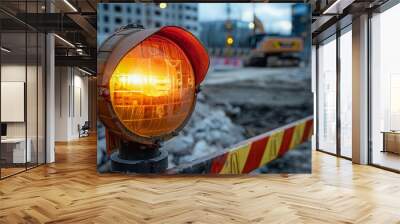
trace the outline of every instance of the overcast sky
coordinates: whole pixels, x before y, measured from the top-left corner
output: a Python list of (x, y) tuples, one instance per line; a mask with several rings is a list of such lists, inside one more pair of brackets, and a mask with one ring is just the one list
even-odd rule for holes
[[(263, 22), (266, 32), (273, 32), (290, 33), (292, 27), (291, 20), (291, 3), (253, 3), (255, 4), (247, 3), (231, 3), (231, 19), (238, 19), (246, 21), (252, 21), (253, 15), (253, 5), (254, 5), (256, 16)], [(200, 3), (199, 6), (199, 20), (202, 21), (223, 20), (227, 19), (226, 7), (226, 3)]]

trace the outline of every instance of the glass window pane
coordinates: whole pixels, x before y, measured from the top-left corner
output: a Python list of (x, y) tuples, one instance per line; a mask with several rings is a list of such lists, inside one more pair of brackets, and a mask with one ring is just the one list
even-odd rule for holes
[(1, 151), (1, 169), (2, 177), (8, 176), (25, 170), (26, 161), (30, 162), (30, 150), (26, 151), (26, 137), (25, 102), (26, 78), (26, 37), (25, 33), (3, 32), (1, 35), (1, 48), (7, 50), (1, 50), (1, 108), (1, 120), (2, 128)]
[(340, 98), (340, 107), (341, 135), (340, 139), (341, 141), (340, 151), (341, 149), (341, 155), (350, 158), (352, 157), (352, 34), (351, 30), (341, 35), (340, 40)]
[(27, 52), (28, 56), (27, 67), (27, 71), (26, 90), (27, 88), (26, 100), (27, 108), (26, 106), (27, 114), (27, 139), (28, 147), (27, 149), (31, 151), (30, 156), (31, 157), (27, 165), (29, 169), (29, 167), (33, 167), (37, 165), (38, 156), (37, 149), (38, 151), (37, 136), (38, 128), (37, 109), (38, 87), (37, 89), (38, 73), (38, 69), (37, 65), (38, 61), (38, 37), (36, 32), (27, 32)]
[(37, 80), (38, 84), (38, 106), (37, 104), (38, 110), (38, 144), (37, 142), (38, 148), (38, 164), (42, 164), (45, 163), (45, 61), (46, 57), (45, 46), (45, 41), (46, 41), (44, 33), (39, 33), (38, 38), (39, 38), (38, 43), (38, 76)]
[(371, 119), (372, 123), (371, 127), (372, 141), (372, 163), (400, 171), (400, 113), (399, 109), (400, 87), (400, 66), (398, 54), (400, 51), (400, 45), (397, 43), (400, 38), (400, 30), (392, 27), (398, 27), (398, 21), (400, 21), (400, 6), (399, 4), (383, 12), (383, 13), (372, 16), (372, 25), (372, 56), (371, 99)]
[[(0, 34), (1, 56), (0, 60), (1, 72), (1, 105), (2, 139), (0, 147), (0, 177), (2, 178), (16, 173), (45, 162), (45, 71), (44, 67), (45, 63), (45, 35), (22, 22), (13, 18), (6, 14), (0, 12)], [(20, 0), (18, 1), (1, 1), (0, 6), (5, 7), (11, 12), (16, 15), (22, 20), (30, 20), (39, 18), (31, 13), (43, 13), (45, 10), (45, 0), (25, 1)], [(39, 21), (30, 21), (34, 23)]]
[(336, 41), (334, 37), (333, 40), (319, 46), (318, 51), (318, 113), (319, 120), (318, 123), (318, 149), (325, 151), (332, 153), (336, 153)]

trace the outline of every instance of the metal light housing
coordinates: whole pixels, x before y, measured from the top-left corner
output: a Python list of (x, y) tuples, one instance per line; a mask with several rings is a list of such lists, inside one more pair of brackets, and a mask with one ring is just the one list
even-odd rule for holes
[(209, 58), (206, 50), (200, 42), (194, 35), (182, 28), (175, 26), (167, 26), (157, 29), (144, 29), (140, 27), (130, 25), (118, 31), (104, 41), (98, 50), (98, 111), (99, 117), (109, 131), (124, 139), (145, 144), (152, 144), (169, 139), (178, 133), (184, 126), (190, 117), (195, 105), (197, 92), (200, 84), (205, 78), (209, 65)]

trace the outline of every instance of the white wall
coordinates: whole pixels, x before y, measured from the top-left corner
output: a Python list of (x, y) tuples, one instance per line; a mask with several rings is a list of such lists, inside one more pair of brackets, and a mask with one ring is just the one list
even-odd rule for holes
[(68, 141), (76, 139), (79, 137), (78, 128), (78, 124), (82, 126), (86, 120), (88, 122), (88, 78), (76, 68), (68, 67), (56, 67), (56, 76), (55, 107), (55, 124), (56, 128), (55, 139), (57, 141)]
[[(36, 74), (36, 67), (32, 66), (27, 66), (27, 69), (25, 65), (11, 64), (6, 64), (1, 66), (1, 81), (11, 81), (26, 82), (25, 78), (26, 72), (25, 68), (29, 74), (28, 79), (28, 83), (31, 88), (27, 88), (27, 106), (29, 107), (28, 112), (36, 111), (37, 100), (36, 97), (36, 81), (29, 77), (32, 74)], [(25, 137), (25, 122), (7, 122), (7, 137)], [(36, 123), (37, 117), (36, 113), (27, 113), (27, 119), (29, 123), (28, 125), (28, 129), (31, 127), (35, 130), (35, 138), (36, 136)], [(3, 110), (7, 110), (7, 108), (0, 108)], [(28, 137), (31, 132), (28, 130)]]
[(72, 138), (76, 138), (79, 137), (78, 128), (77, 129), (78, 124), (82, 126), (85, 122), (86, 121), (88, 121), (88, 78), (81, 75), (83, 74), (79, 72), (78, 75), (76, 74), (77, 70), (74, 70), (75, 75), (74, 76), (74, 80), (73, 84), (74, 88), (72, 99), (74, 99), (74, 102), (71, 102), (71, 105), (75, 105), (71, 108), (72, 114), (71, 125), (72, 129), (71, 130), (71, 134)]
[(55, 141), (67, 141), (68, 139), (69, 126), (68, 124), (69, 110), (68, 112), (69, 106), (68, 102), (69, 98), (68, 94), (69, 92), (69, 85), (70, 81), (69, 73), (69, 69), (66, 67), (56, 67), (55, 70)]
[[(82, 99), (81, 97), (82, 103), (82, 116), (80, 116), (80, 122), (83, 122), (88, 120), (88, 77), (79, 75), (75, 75), (75, 82), (74, 84), (75, 86), (80, 88), (81, 89)], [(82, 74), (81, 72), (80, 74)]]
[[(25, 82), (25, 65), (21, 65), (16, 64), (12, 65), (2, 65), (1, 68), (1, 81), (18, 81)], [(17, 123), (11, 122), (13, 123), (7, 123), (7, 137), (25, 137), (25, 123), (23, 122), (15, 122)], [(1, 108), (2, 110), (6, 110), (8, 108)]]

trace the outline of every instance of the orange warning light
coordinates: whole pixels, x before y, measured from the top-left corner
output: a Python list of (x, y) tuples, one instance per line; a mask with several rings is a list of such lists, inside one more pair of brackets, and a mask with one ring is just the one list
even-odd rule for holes
[(195, 100), (195, 78), (193, 70), (189, 60), (181, 48), (173, 42), (166, 38), (157, 35), (153, 35), (128, 52), (121, 60), (112, 74), (109, 84), (111, 103), (118, 117), (127, 129), (141, 136), (145, 137), (158, 136), (173, 131), (179, 127), (190, 114)]
[(194, 35), (182, 28), (174, 26), (167, 26), (155, 29), (144, 29), (140, 27), (128, 25), (116, 32), (104, 41), (98, 51), (98, 114), (99, 118), (109, 131), (125, 140), (151, 145), (156, 145), (160, 142), (171, 138), (177, 134), (185, 125), (194, 109), (198, 90), (207, 73), (209, 63), (209, 59), (206, 49)]

